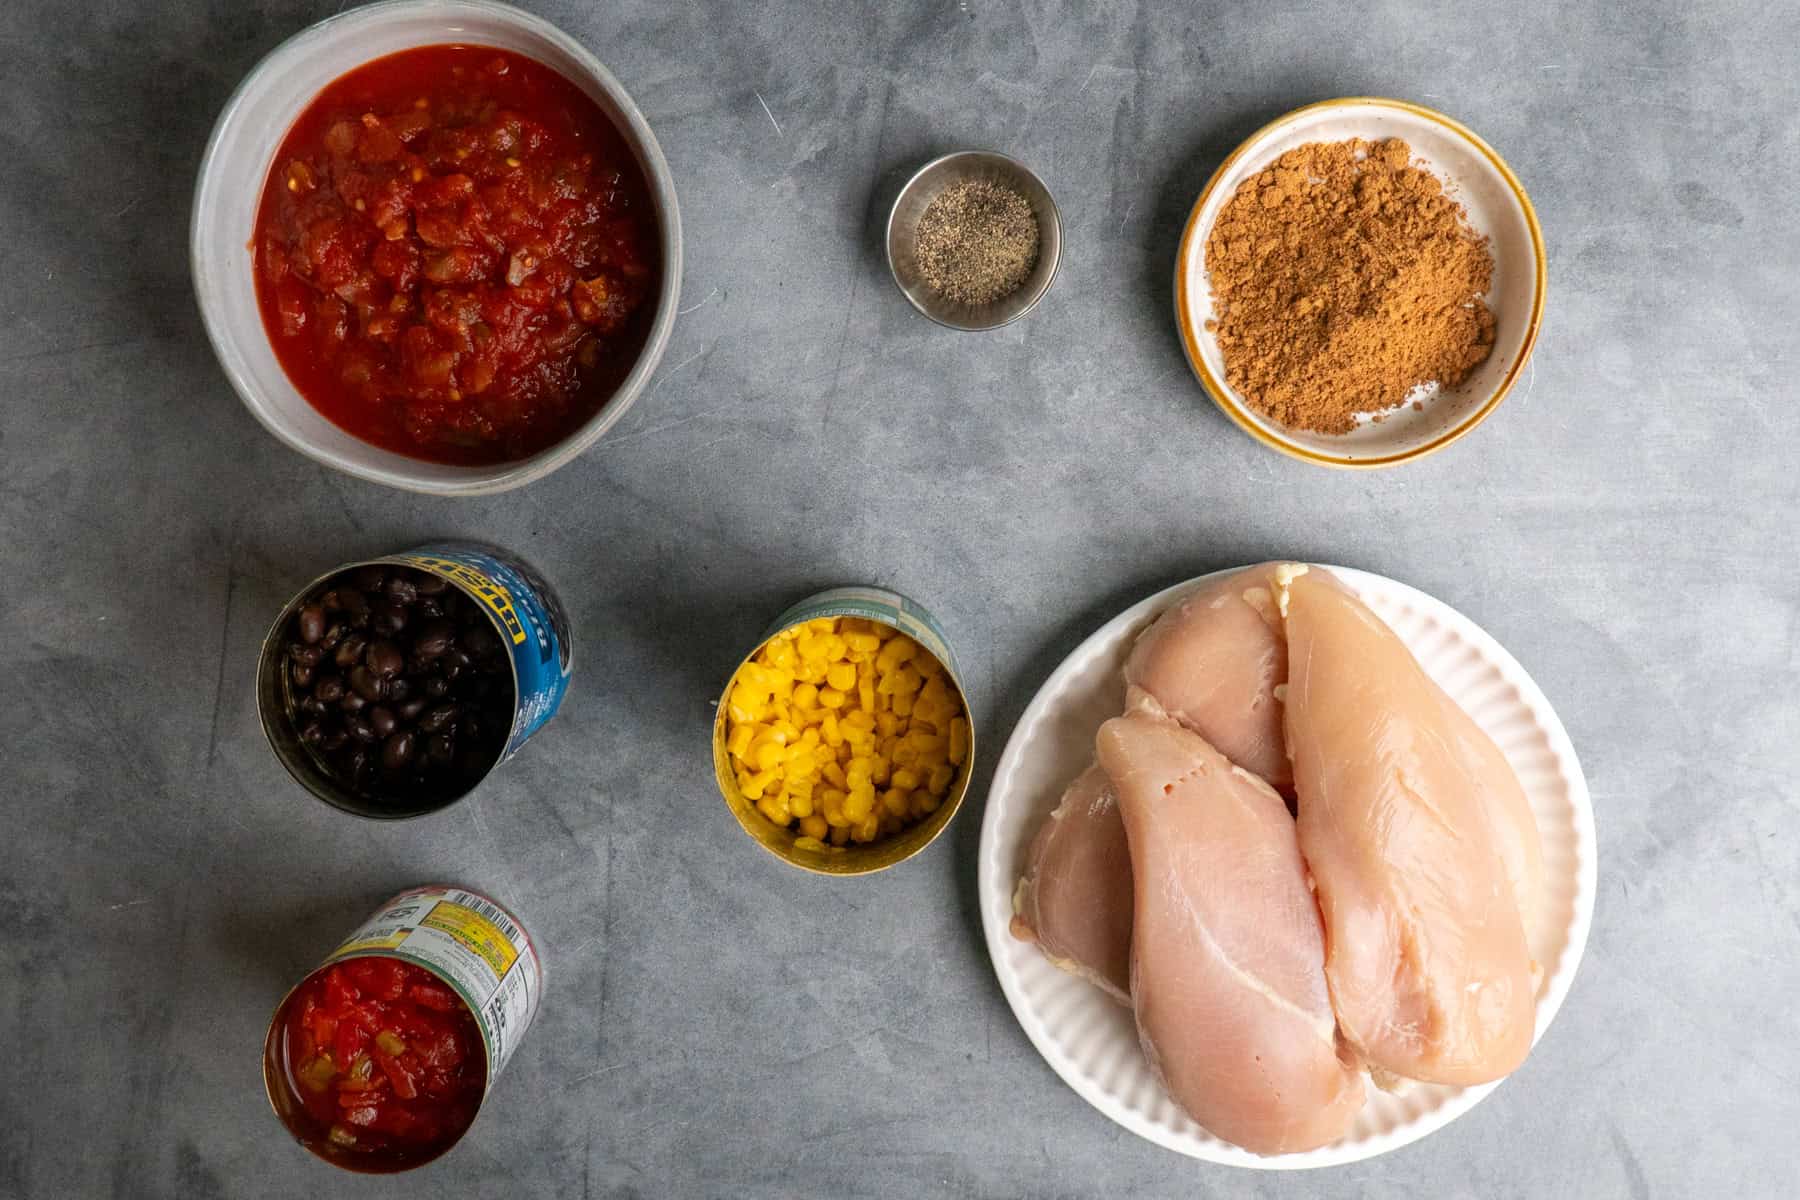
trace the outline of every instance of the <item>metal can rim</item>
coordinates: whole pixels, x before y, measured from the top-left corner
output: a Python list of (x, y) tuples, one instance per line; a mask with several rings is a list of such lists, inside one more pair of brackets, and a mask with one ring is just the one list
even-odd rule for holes
[[(497, 1073), (487, 1031), (478, 1018), (474, 1002), (455, 981), (419, 958), (389, 951), (365, 950), (338, 953), (341, 943), (290, 987), (274, 1007), (263, 1043), (262, 1068), (265, 1096), (275, 1117), (303, 1149), (325, 1163), (354, 1173), (374, 1175), (402, 1174), (438, 1160), (461, 1143), (479, 1120), (494, 1086)], [(392, 1166), (357, 1163), (325, 1152), (295, 1129), (276, 1097), (277, 1086), (289, 1094), (293, 1091), (277, 1049), (286, 1012), (296, 993), (333, 965), (359, 958), (385, 958), (406, 962), (427, 972), (456, 995), (474, 1020), (481, 1042), (483, 1081), (481, 1097), (467, 1127), (423, 1158)], [(390, 896), (375, 909), (376, 914), (411, 896), (432, 891), (458, 890), (474, 896), (505, 914), (522, 936), (529, 948), (540, 997), (545, 975), (542, 956), (531, 933), (511, 908), (482, 891), (464, 885), (440, 882), (415, 885)]]
[[(784, 609), (731, 671), (716, 703), (710, 731), (715, 782), (725, 806), (748, 837), (765, 851), (793, 869), (825, 877), (859, 877), (878, 873), (917, 857), (943, 834), (959, 811), (972, 785), (977, 755), (978, 737), (972, 708), (949, 641), (931, 611), (895, 589), (878, 585), (840, 585), (813, 593)], [(850, 593), (882, 593), (902, 602), (894, 606), (899, 613), (910, 612), (944, 649), (941, 655), (930, 645), (923, 647), (940, 662), (956, 691), (969, 725), (969, 748), (947, 800), (926, 821), (864, 847), (842, 850), (823, 856), (811, 851), (794, 851), (791, 834), (785, 849), (771, 843), (782, 833), (739, 795), (734, 803), (735, 780), (724, 745), (728, 698), (740, 670), (780, 632), (815, 616), (797, 616), (833, 596)], [(874, 620), (919, 642), (916, 633), (893, 621), (861, 611), (840, 613)], [(930, 825), (930, 830), (911, 845), (905, 845), (909, 834)]]

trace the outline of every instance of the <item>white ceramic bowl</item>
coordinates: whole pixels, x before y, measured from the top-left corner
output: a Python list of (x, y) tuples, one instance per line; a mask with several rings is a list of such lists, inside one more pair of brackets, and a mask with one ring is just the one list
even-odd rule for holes
[[(1315, 464), (1355, 468), (1388, 466), (1425, 456), (1467, 434), (1496, 408), (1525, 368), (1538, 332), (1545, 300), (1546, 262), (1541, 230), (1524, 188), (1496, 152), (1471, 131), (1446, 115), (1407, 102), (1377, 98), (1348, 98), (1322, 102), (1290, 112), (1252, 135), (1220, 165), (1192, 209), (1178, 252), (1174, 280), (1176, 320), (1191, 367), (1217, 405), (1242, 429), (1271, 448)], [(1204, 262), (1205, 242), (1219, 212), (1242, 184), (1284, 152), (1307, 143), (1399, 137), (1409, 143), (1416, 161), (1435, 173), (1467, 211), (1471, 227), (1488, 237), (1495, 268), (1487, 302), (1497, 319), (1493, 352), (1462, 384), (1430, 398), (1419, 412), (1407, 406), (1342, 436), (1287, 429), (1251, 409), (1225, 382), (1225, 367), (1215, 336), (1205, 328), (1213, 310)]]
[[(617, 80), (577, 41), (540, 18), (488, 0), (390, 0), (328, 18), (282, 43), (252, 70), (226, 104), (200, 165), (191, 226), (191, 262), (199, 308), (221, 366), (251, 413), (275, 436), (318, 462), (358, 477), (411, 491), (468, 496), (510, 489), (544, 476), (577, 456), (623, 416), (648, 380), (665, 348), (676, 316), (682, 267), (682, 240), (674, 185), (661, 149), (640, 111)], [(638, 160), (656, 209), (663, 272), (648, 336), (633, 369), (600, 411), (567, 438), (529, 458), (490, 466), (459, 466), (427, 462), (387, 451), (354, 437), (317, 412), (291, 384), (267, 341), (255, 292), (251, 246), (257, 209), (274, 153), (294, 120), (326, 85), (365, 62), (412, 47), (450, 43), (489, 45), (523, 54), (556, 70), (583, 90), (615, 125)]]
[[(1023, 713), (999, 761), (984, 810), (978, 861), (978, 898), (988, 950), (1007, 999), (1026, 1034), (1053, 1069), (1092, 1106), (1137, 1135), (1194, 1158), (1255, 1169), (1301, 1169), (1343, 1164), (1382, 1154), (1424, 1137), (1472, 1109), (1498, 1082), (1467, 1088), (1421, 1085), (1400, 1096), (1371, 1089), (1349, 1134), (1332, 1145), (1301, 1153), (1264, 1158), (1214, 1137), (1175, 1108), (1145, 1061), (1130, 1012), (1091, 984), (1052, 965), (1038, 948), (1011, 936), (1012, 896), (1032, 837), (1071, 779), (1092, 761), (1095, 732), (1124, 706), (1123, 664), (1137, 635), (1185, 593), (1227, 573), (1219, 572), (1171, 588), (1136, 603), (1102, 626), (1054, 670)], [(1471, 620), (1426, 594), (1378, 575), (1333, 566), (1332, 571), (1399, 635), (1430, 676), (1495, 740), (1518, 775), (1538, 824), (1545, 857), (1545, 910), (1528, 938), (1545, 975), (1539, 989), (1535, 1038), (1541, 1038), (1568, 993), (1590, 930), (1597, 885), (1597, 856), (1592, 805), (1579, 763), (1555, 710), (1515, 659)]]

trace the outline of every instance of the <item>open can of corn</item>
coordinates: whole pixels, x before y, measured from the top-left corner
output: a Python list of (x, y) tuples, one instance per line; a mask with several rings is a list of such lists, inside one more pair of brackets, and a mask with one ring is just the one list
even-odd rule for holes
[(835, 588), (810, 596), (781, 614), (734, 672), (719, 700), (711, 738), (716, 780), (729, 809), (752, 839), (792, 866), (826, 875), (864, 875), (904, 861), (928, 846), (953, 818), (967, 792), (975, 759), (974, 731), (956, 661), (939, 624), (925, 608), (889, 589), (860, 586)]

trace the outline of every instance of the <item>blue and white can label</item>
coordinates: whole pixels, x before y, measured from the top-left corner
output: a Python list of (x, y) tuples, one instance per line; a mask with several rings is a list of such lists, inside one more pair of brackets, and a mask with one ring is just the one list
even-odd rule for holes
[(465, 542), (444, 542), (423, 546), (382, 560), (410, 565), (439, 576), (477, 600), (491, 613), (510, 650), (516, 685), (515, 716), (507, 745), (498, 762), (508, 761), (557, 711), (568, 688), (572, 665), (567, 615), (549, 585), (527, 565), (498, 548)]

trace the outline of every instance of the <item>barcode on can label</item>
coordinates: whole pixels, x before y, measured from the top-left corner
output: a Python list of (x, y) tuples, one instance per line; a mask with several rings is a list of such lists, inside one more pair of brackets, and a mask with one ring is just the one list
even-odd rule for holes
[(485, 896), (456, 887), (423, 887), (396, 896), (341, 944), (326, 962), (366, 955), (387, 955), (409, 961), (433, 971), (456, 991), (473, 1014), (486, 1046), (490, 1088), (535, 1015), (542, 989), (542, 966), (529, 939), (512, 915)]

